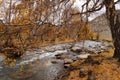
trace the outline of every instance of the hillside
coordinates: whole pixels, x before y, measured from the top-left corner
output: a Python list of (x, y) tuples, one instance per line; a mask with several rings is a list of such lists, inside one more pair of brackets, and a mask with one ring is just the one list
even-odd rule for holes
[[(108, 22), (106, 18), (105, 14), (102, 15), (97, 17), (93, 20), (90, 22), (91, 27), (92, 31), (97, 32), (95, 33), (100, 33), (99, 36), (100, 34), (100, 39), (111, 40), (112, 40), (111, 35), (111, 33)], [(118, 10), (116, 14), (119, 14), (120, 16), (120, 10)]]

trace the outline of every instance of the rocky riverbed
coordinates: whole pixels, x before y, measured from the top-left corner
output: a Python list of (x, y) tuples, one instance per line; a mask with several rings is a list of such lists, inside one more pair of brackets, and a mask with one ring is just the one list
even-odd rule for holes
[(112, 47), (112, 45), (111, 45), (106, 42), (99, 42), (87, 40), (86, 41), (73, 43), (67, 43), (61, 44), (50, 46), (42, 47), (39, 49), (34, 49), (26, 51), (26, 53), (21, 57), (23, 58), (18, 59), (16, 63), (13, 65), (4, 65), (3, 63), (5, 59), (5, 57), (4, 56), (0, 56), (0, 80), (57, 80), (59, 79), (55, 77), (60, 77), (60, 75), (64, 74), (71, 65), (71, 63), (75, 62), (76, 61), (81, 59), (85, 59), (89, 57), (92, 54), (101, 54), (103, 52), (108, 52), (108, 48)]

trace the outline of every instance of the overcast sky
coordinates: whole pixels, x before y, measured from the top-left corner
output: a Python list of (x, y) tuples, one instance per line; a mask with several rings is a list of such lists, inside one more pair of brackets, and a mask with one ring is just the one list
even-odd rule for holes
[[(90, 21), (97, 17), (97, 16), (101, 16), (100, 15), (105, 13), (106, 10), (104, 6), (102, 9), (91, 14), (89, 18), (88, 17), (89, 21)], [(76, 1), (73, 7), (77, 8), (77, 10), (78, 8), (80, 12), (82, 9), (82, 7), (81, 6), (87, 1), (85, 0), (76, 0)], [(120, 9), (120, 3), (115, 5), (117, 10)], [(89, 5), (89, 7), (92, 7), (93, 3), (92, 0)], [(118, 0), (113, 0), (116, 2)], [(101, 0), (101, 1), (102, 1), (103, 0)], [(84, 9), (84, 11), (85, 11), (85, 10)]]
[[(99, 16), (104, 13), (105, 13), (105, 7), (102, 8), (102, 9), (91, 14), (89, 18), (88, 17), (89, 21), (90, 21), (97, 17), (98, 16)], [(79, 9), (80, 12), (82, 8), (81, 6), (88, 0), (76, 0), (76, 2), (75, 2), (73, 7), (77, 7), (75, 8)], [(5, 11), (3, 10), (5, 10), (3, 6), (4, 4), (0, 6), (0, 18), (2, 19), (5, 14)], [(14, 0), (11, 2), (15, 3), (13, 2), (18, 1), (14, 4), (20, 4), (21, 2), (21, 0)], [(3, 0), (5, 1), (5, 5), (7, 5), (4, 7), (8, 7), (7, 4), (8, 6), (7, 2), (11, 1), (9, 0)], [(120, 3), (116, 5), (116, 9), (120, 9)], [(91, 4), (90, 2), (89, 7), (92, 7), (93, 3), (92, 0), (91, 0)], [(100, 1), (102, 2), (103, 0)], [(113, 0), (115, 1), (117, 0)], [(85, 10), (84, 9), (84, 11), (85, 11)]]

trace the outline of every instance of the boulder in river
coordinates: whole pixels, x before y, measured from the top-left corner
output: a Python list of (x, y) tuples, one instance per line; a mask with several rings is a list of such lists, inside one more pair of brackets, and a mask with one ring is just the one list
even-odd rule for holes
[(105, 50), (98, 50), (90, 48), (88, 48), (87, 51), (87, 53), (94, 54), (98, 54), (104, 51)]
[(95, 51), (96, 54), (98, 54), (102, 53), (101, 50), (99, 51)]
[(75, 61), (77, 60), (77, 56), (71, 56), (70, 59), (73, 59), (71, 60)]
[(60, 55), (62, 56), (56, 56), (57, 59), (64, 59), (65, 57), (65, 55)]
[(63, 54), (59, 53), (54, 56), (61, 56)]
[(56, 51), (55, 48), (50, 47), (46, 47), (45, 50), (45, 51), (49, 52), (53, 52)]
[(89, 58), (87, 57), (91, 54), (81, 54), (76, 57), (79, 59), (84, 59)]
[(69, 64), (64, 64), (64, 68), (68, 68), (72, 65)]
[(72, 46), (71, 51), (77, 53), (83, 52), (82, 51), (81, 47), (73, 47)]
[(88, 48), (87, 51), (88, 53), (92, 54), (96, 53), (96, 50), (93, 48)]
[(52, 59), (51, 62), (52, 63), (54, 64), (58, 62), (57, 59)]
[(64, 59), (64, 64), (70, 64), (74, 61), (72, 59)]

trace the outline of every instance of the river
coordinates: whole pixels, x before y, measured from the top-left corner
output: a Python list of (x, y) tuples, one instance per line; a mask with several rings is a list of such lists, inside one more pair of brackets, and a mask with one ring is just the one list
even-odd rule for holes
[[(59, 61), (55, 64), (54, 65), (51, 61), (51, 59), (54, 59), (56, 54), (65, 54), (69, 52), (70, 47), (74, 45), (76, 47), (81, 47), (83, 46), (83, 42), (78, 42), (74, 43), (67, 43), (61, 44), (50, 46), (42, 47), (39, 49), (34, 49), (26, 51), (26, 53), (21, 57), (23, 58), (18, 59), (14, 66), (12, 65), (3, 65), (2, 60), (0, 63), (0, 80), (59, 80), (55, 78), (59, 76), (60, 76), (64, 74), (65, 74), (66, 70), (64, 67), (64, 61), (62, 60), (57, 60)], [(88, 40), (84, 42), (84, 47), (94, 47), (103, 45), (103, 42), (99, 42), (91, 41)], [(105, 44), (105, 46), (108, 46), (108, 44)]]

